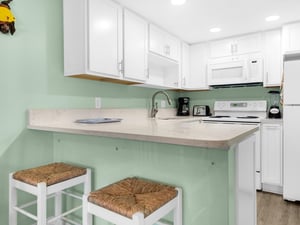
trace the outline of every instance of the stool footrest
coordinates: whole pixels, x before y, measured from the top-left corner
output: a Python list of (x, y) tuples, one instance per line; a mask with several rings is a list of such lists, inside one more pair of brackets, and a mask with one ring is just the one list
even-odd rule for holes
[(65, 216), (70, 214), (82, 208), (82, 206), (79, 206), (74, 208), (70, 210), (69, 210), (64, 213), (63, 213), (60, 215), (52, 218), (48, 220), (48, 223), (51, 223), (55, 221), (60, 218), (65, 217)]

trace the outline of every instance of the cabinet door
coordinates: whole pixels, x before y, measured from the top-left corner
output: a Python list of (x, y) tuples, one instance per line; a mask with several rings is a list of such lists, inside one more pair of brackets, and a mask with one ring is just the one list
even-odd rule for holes
[(261, 138), (262, 144), (262, 183), (280, 186), (282, 186), (282, 126), (279, 124), (263, 124), (262, 127), (262, 140)]
[(201, 44), (197, 44), (190, 47), (190, 73), (188, 77), (186, 79), (186, 86), (184, 86), (188, 89), (200, 89), (198, 90), (204, 89), (208, 89), (207, 76), (207, 66), (209, 54), (209, 46), (206, 42)]
[(178, 61), (179, 60), (180, 52), (180, 41), (176, 38), (170, 35), (164, 31), (157, 27), (153, 25), (150, 25), (149, 32), (149, 50), (152, 52), (168, 58), (171, 59)]
[(281, 31), (279, 30), (272, 30), (274, 31), (265, 32), (264, 35), (264, 40), (263, 44), (264, 48), (264, 85), (265, 87), (272, 86), (280, 86), (281, 82), (282, 74), (282, 63), (283, 65), (281, 54)]
[(234, 43), (233, 52), (233, 54), (246, 54), (261, 51), (261, 34), (250, 34), (252, 35), (248, 35), (237, 37)]
[(190, 76), (190, 46), (186, 43), (182, 43), (182, 46), (181, 51), (182, 49), (181, 58), (181, 86), (184, 88), (188, 86), (187, 84), (187, 80)]
[(146, 21), (129, 11), (125, 9), (124, 14), (124, 78), (131, 79), (143, 81), (147, 79), (147, 67), (148, 63), (147, 56), (148, 34), (148, 25)]
[(122, 10), (120, 6), (108, 0), (89, 0), (88, 3), (88, 61), (88, 69), (91, 71), (104, 74), (104, 75), (111, 76), (119, 77), (122, 73), (121, 62), (122, 64)]
[(283, 38), (283, 53), (290, 53), (299, 52), (300, 50), (300, 23), (293, 23), (295, 24), (290, 24), (283, 26), (282, 32)]
[(210, 45), (210, 57), (214, 58), (219, 57), (230, 56), (232, 55), (233, 41), (232, 39), (224, 39), (226, 40), (215, 41), (211, 42)]
[(152, 25), (150, 25), (149, 28), (149, 50), (155, 53), (160, 55), (164, 55), (165, 50), (164, 47), (164, 36), (162, 31), (158, 28)]

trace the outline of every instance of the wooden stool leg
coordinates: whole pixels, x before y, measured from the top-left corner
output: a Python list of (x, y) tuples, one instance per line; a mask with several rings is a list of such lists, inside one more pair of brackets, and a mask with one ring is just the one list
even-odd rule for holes
[(17, 225), (17, 213), (14, 207), (17, 206), (17, 191), (15, 187), (13, 177), (13, 173), (9, 174), (9, 225)]
[(37, 225), (46, 225), (47, 223), (47, 196), (46, 183), (38, 183), (37, 188), (38, 188), (37, 199)]
[(177, 192), (178, 190), (177, 200), (178, 198), (177, 205), (174, 210), (173, 215), (173, 224), (176, 225), (182, 225), (182, 189), (180, 188), (176, 188)]

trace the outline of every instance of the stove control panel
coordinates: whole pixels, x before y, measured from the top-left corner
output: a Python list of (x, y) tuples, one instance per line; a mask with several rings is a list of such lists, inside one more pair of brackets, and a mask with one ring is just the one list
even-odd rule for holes
[(243, 111), (266, 112), (267, 110), (267, 101), (263, 100), (259, 101), (216, 101), (214, 105), (214, 111)]

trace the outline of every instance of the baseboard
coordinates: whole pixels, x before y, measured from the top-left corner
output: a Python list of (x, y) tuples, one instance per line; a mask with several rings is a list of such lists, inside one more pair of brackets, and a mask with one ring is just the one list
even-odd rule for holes
[(263, 183), (262, 185), (262, 189), (263, 191), (273, 193), (282, 195), (283, 193), (283, 188), (282, 186), (267, 184)]

